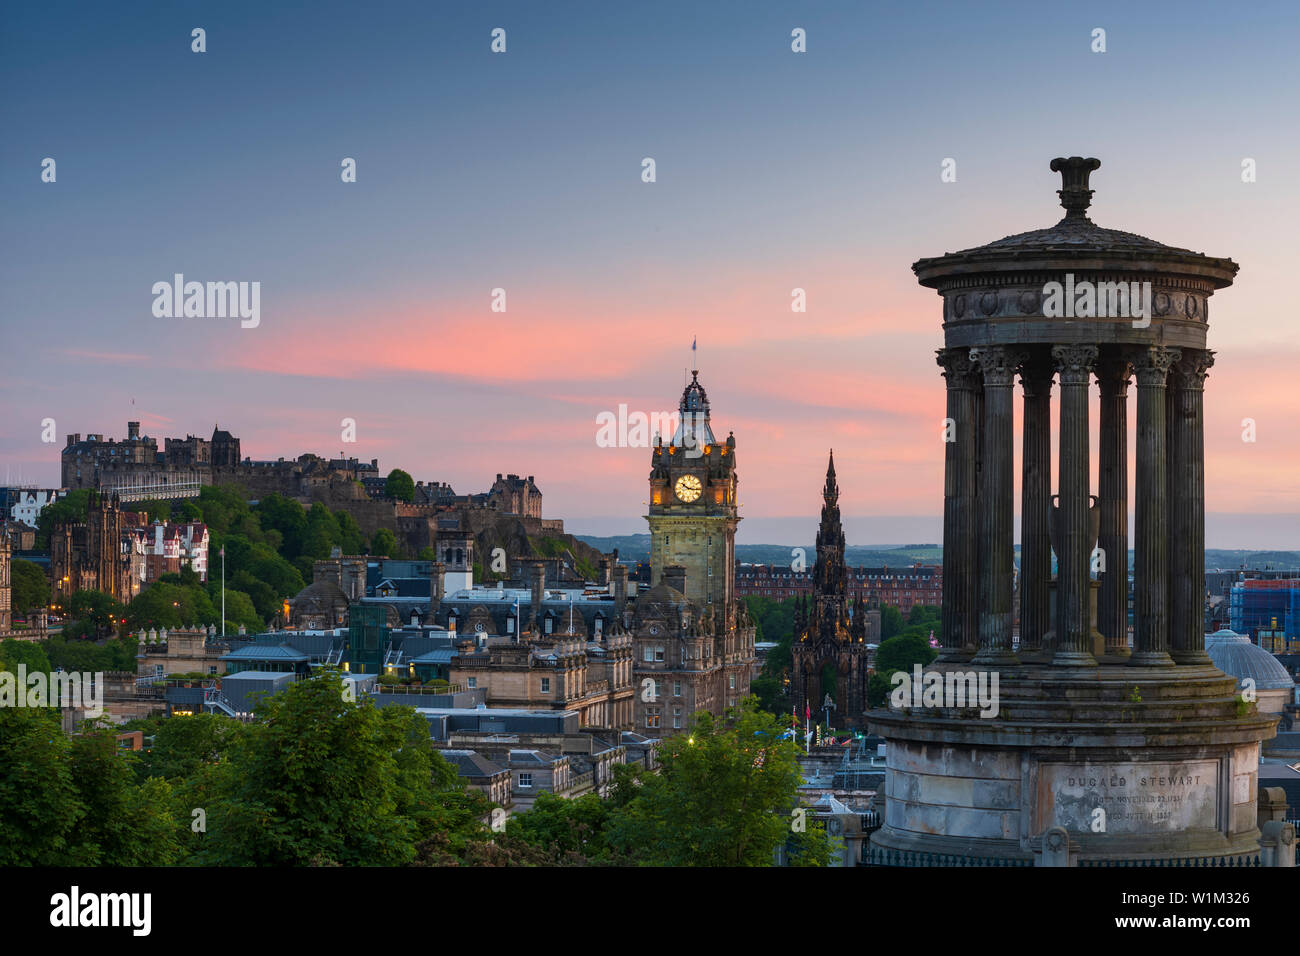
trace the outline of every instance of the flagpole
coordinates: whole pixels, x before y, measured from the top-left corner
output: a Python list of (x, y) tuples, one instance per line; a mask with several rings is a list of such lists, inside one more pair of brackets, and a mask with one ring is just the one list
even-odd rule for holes
[(225, 553), (224, 543), (220, 550), (220, 554), (222, 561), (222, 638), (226, 638), (226, 613), (225, 590)]

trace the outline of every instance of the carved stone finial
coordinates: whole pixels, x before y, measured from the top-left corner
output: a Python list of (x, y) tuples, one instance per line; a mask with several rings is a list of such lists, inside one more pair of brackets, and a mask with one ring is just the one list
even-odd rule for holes
[(1066, 219), (1086, 218), (1086, 211), (1090, 205), (1093, 190), (1089, 189), (1089, 177), (1091, 172), (1099, 168), (1101, 164), (1099, 159), (1074, 156), (1067, 158), (1059, 157), (1051, 160), (1050, 169), (1061, 173), (1063, 189), (1057, 191), (1062, 207), (1066, 209)]

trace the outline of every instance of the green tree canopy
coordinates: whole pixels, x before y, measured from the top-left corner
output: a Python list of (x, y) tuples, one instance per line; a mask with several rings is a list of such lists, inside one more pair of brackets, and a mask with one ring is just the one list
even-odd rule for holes
[[(701, 710), (694, 717), (688, 734), (665, 739), (660, 750), (661, 774), (644, 777), (637, 794), (611, 821), (610, 843), (645, 864), (668, 866), (771, 866), (777, 848), (792, 838), (791, 819), (802, 777), (793, 741), (778, 739), (785, 729), (776, 718), (757, 709), (757, 701), (750, 696), (721, 719)], [(814, 823), (797, 842), (804, 846), (803, 863), (827, 863), (831, 847)]]
[(11, 563), (12, 609), (17, 616), (27, 617), (32, 611), (43, 609), (50, 604), (50, 591), (49, 582), (43, 569), (35, 563), (19, 558), (14, 558)]
[(399, 548), (395, 534), (387, 528), (379, 528), (373, 537), (370, 550), (373, 555), (388, 557), (393, 557), (397, 556)]
[(385, 487), (385, 496), (397, 500), (409, 502), (413, 500), (415, 491), (415, 484), (410, 474), (400, 469), (393, 469), (386, 478)]

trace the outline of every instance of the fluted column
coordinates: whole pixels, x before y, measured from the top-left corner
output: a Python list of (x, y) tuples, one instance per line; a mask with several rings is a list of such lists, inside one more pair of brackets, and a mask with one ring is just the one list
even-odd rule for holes
[(976, 481), (978, 420), (976, 416), (976, 395), (979, 384), (979, 371), (965, 347), (938, 350), (937, 357), (947, 384), (947, 416), (953, 423), (952, 441), (945, 443), (945, 472), (942, 627), (940, 661), (966, 661), (974, 655), (978, 641), (976, 548), (977, 540), (977, 492)]
[(979, 650), (973, 661), (982, 664), (1011, 664), (1017, 662), (1012, 646), (1014, 527), (1013, 421), (1014, 375), (1023, 355), (1006, 347), (995, 346), (971, 349), (971, 358), (980, 365), (984, 386), (980, 515), (983, 549), (979, 569)]
[(1169, 549), (1168, 494), (1166, 466), (1167, 443), (1166, 386), (1168, 369), (1180, 358), (1180, 350), (1162, 346), (1153, 346), (1132, 352), (1133, 365), (1138, 384), (1137, 409), (1138, 421), (1135, 495), (1135, 633), (1132, 665), (1171, 665), (1173, 661), (1169, 654), (1168, 584)]
[(1100, 523), (1098, 544), (1104, 555), (1105, 567), (1102, 573), (1098, 607), (1098, 629), (1105, 637), (1106, 653), (1126, 656), (1129, 652), (1127, 633), (1128, 612), (1127, 429), (1127, 395), (1131, 374), (1131, 363), (1125, 357), (1111, 357), (1097, 363), (1097, 376), (1100, 389), (1100, 435), (1098, 504)]
[(1052, 663), (1061, 666), (1093, 666), (1097, 663), (1090, 649), (1090, 610), (1089, 573), (1092, 544), (1089, 511), (1090, 467), (1089, 414), (1089, 393), (1090, 373), (1100, 351), (1093, 345), (1053, 346), (1060, 382), (1059, 463), (1058, 467), (1059, 501), (1057, 540), (1058, 579), (1055, 634), (1056, 648)]
[(1041, 650), (1043, 637), (1051, 629), (1049, 588), (1051, 576), (1050, 509), (1051, 487), (1051, 394), (1054, 366), (1046, 349), (1039, 349), (1020, 366), (1020, 373), (1023, 389), (1020, 612), (1020, 651)]
[(1205, 592), (1204, 559), (1204, 438), (1203, 393), (1205, 377), (1214, 360), (1213, 352), (1206, 350), (1184, 350), (1180, 361), (1173, 367), (1169, 382), (1173, 415), (1168, 423), (1170, 455), (1170, 553), (1169, 609), (1171, 655), (1176, 664), (1208, 664), (1210, 659), (1204, 648), (1204, 602)]

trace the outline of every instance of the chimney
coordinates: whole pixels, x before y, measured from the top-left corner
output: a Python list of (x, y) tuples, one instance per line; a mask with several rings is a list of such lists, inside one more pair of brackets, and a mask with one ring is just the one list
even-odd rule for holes
[(599, 576), (598, 583), (607, 588), (611, 585), (612, 581), (611, 576), (611, 560), (607, 557), (601, 557), (599, 564)]
[(529, 628), (535, 632), (539, 626), (539, 621), (542, 614), (542, 603), (544, 594), (545, 576), (545, 564), (541, 562), (533, 562), (530, 566), (530, 571), (532, 595)]
[(140, 422), (136, 421), (128, 421), (128, 432), (127, 436), (128, 440), (138, 440), (140, 436)]
[(618, 621), (623, 622), (626, 604), (628, 576), (628, 568), (622, 564), (618, 564), (612, 569), (616, 616)]

